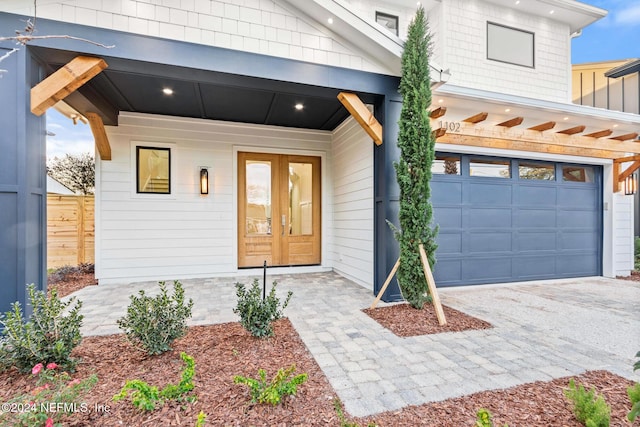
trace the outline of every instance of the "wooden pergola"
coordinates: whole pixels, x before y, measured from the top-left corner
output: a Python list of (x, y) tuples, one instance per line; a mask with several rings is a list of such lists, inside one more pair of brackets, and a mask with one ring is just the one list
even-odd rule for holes
[[(479, 112), (460, 121), (448, 122), (448, 128), (440, 127), (434, 129), (433, 133), (438, 143), (445, 144), (507, 149), (521, 151), (590, 157), (613, 160), (614, 192), (620, 191), (622, 182), (640, 168), (640, 141), (636, 132), (615, 134), (613, 129), (603, 129), (585, 134), (586, 124), (569, 127), (556, 127), (556, 122), (548, 121), (524, 128), (519, 127), (524, 121), (524, 117), (517, 116), (493, 125), (483, 125), (489, 116), (489, 112)], [(445, 116), (447, 107), (439, 107), (430, 111), (431, 120)], [(622, 171), (622, 164), (632, 162), (626, 169)]]

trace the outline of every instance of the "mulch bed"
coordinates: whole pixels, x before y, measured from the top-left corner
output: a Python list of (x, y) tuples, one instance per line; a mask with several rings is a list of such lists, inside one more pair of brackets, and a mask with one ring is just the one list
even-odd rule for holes
[(630, 276), (619, 276), (616, 278), (624, 280), (640, 282), (640, 271), (632, 271)]
[(95, 279), (94, 268), (94, 264), (82, 264), (78, 266), (64, 266), (59, 268), (49, 275), (47, 281), (47, 286), (48, 294), (51, 295), (52, 290), (56, 289), (59, 299), (88, 286), (98, 285), (98, 281)]
[(391, 331), (396, 335), (402, 337), (406, 337), (447, 332), (458, 332), (468, 330), (487, 329), (493, 327), (490, 323), (466, 314), (447, 306), (443, 305), (443, 309), (447, 323), (446, 325), (440, 326), (437, 319), (434, 306), (428, 303), (424, 305), (422, 310), (412, 308), (409, 304), (402, 303), (388, 306), (371, 309), (363, 309), (364, 312), (383, 326)]
[[(336, 394), (288, 320), (282, 319), (275, 323), (275, 337), (262, 340), (251, 337), (238, 323), (190, 327), (187, 335), (173, 344), (174, 350), (157, 356), (148, 356), (132, 347), (122, 335), (115, 335), (85, 338), (72, 355), (81, 360), (74, 378), (84, 378), (95, 373), (100, 380), (82, 401), (90, 407), (88, 413), (74, 413), (63, 422), (67, 426), (193, 426), (200, 410), (207, 414), (206, 426), (314, 426), (341, 425), (332, 403)], [(475, 423), (477, 409), (486, 408), (493, 414), (494, 425), (537, 427), (547, 426), (580, 427), (563, 392), (569, 381), (568, 377), (546, 382), (537, 382), (501, 390), (483, 392), (444, 401), (409, 407), (364, 418), (347, 418), (363, 426), (373, 423), (382, 426), (472, 427)], [(153, 412), (142, 412), (134, 408), (129, 401), (111, 402), (112, 396), (119, 392), (127, 379), (140, 379), (159, 387), (179, 381), (182, 364), (179, 354), (182, 350), (194, 357), (196, 362), (195, 391), (199, 401), (192, 403), (169, 403)], [(264, 368), (270, 378), (280, 369), (296, 363), (296, 373), (307, 372), (309, 380), (299, 387), (297, 395), (286, 399), (280, 406), (250, 405), (247, 386), (233, 384), (233, 376), (238, 375), (256, 377), (258, 369)], [(640, 426), (640, 419), (631, 425), (625, 418), (631, 406), (626, 390), (633, 382), (606, 371), (592, 371), (575, 377), (577, 382), (588, 388), (594, 386), (612, 408), (611, 427)], [(30, 391), (36, 386), (33, 378), (12, 369), (0, 374), (0, 402)], [(466, 315), (445, 307), (448, 323), (452, 324)], [(462, 324), (490, 327), (486, 322), (467, 317)], [(434, 312), (431, 318), (433, 330), (440, 331)], [(402, 307), (389, 310), (393, 306), (373, 311), (402, 312)], [(404, 317), (406, 325), (416, 323), (412, 317)], [(96, 404), (110, 410), (95, 411)]]

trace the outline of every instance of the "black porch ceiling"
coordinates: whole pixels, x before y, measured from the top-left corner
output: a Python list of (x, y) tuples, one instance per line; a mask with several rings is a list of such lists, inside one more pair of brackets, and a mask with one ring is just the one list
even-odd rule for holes
[[(348, 117), (349, 113), (336, 98), (341, 89), (320, 87), (252, 77), (116, 58), (102, 57), (110, 66), (66, 98), (66, 102), (81, 113), (98, 112), (106, 125), (117, 125), (118, 111), (124, 111), (280, 126), (321, 130), (332, 130)], [(72, 52), (36, 48), (37, 55), (45, 64), (49, 74), (60, 68), (78, 54)], [(359, 94), (364, 103), (375, 103), (375, 95)], [(165, 88), (173, 92), (169, 95), (165, 93)]]

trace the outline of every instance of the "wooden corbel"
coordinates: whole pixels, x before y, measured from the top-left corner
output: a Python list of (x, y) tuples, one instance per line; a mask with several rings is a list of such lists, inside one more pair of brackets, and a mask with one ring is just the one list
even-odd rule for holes
[(356, 94), (343, 92), (341, 92), (337, 95), (338, 99), (373, 140), (376, 145), (381, 145), (383, 132), (382, 126)]
[[(633, 174), (636, 170), (640, 169), (640, 155), (631, 156), (614, 159), (613, 167), (614, 183), (614, 193), (621, 191), (621, 183), (625, 181), (625, 179)], [(622, 171), (622, 163), (633, 162), (626, 170)]]

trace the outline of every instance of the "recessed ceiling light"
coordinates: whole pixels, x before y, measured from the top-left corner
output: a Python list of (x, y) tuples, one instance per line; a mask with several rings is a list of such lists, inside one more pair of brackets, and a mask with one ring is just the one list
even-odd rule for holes
[(438, 103), (442, 103), (445, 101), (443, 99), (439, 99), (438, 102)]
[(548, 13), (553, 14), (554, 14), (554, 10), (552, 10)]
[(170, 88), (163, 88), (162, 91), (165, 95), (172, 95), (174, 93), (172, 89)]
[(507, 108), (503, 111), (508, 112), (512, 111), (511, 110), (510, 108)]
[(305, 106), (301, 103), (297, 103), (296, 105), (295, 103), (295, 109), (299, 111), (303, 109), (304, 107)]
[(333, 24), (333, 22), (334, 22), (332, 17), (329, 17), (327, 21), (329, 24)]
[(565, 121), (569, 119), (569, 117), (564, 117), (563, 120), (565, 120)]
[(614, 124), (613, 127), (613, 128), (617, 128), (619, 125), (618, 124)]
[(515, 5), (519, 5), (520, 4), (520, 0), (517, 0), (515, 3)]

